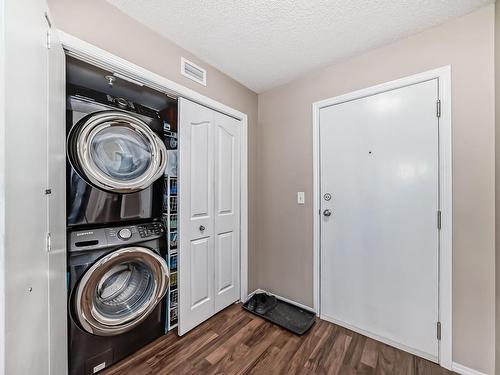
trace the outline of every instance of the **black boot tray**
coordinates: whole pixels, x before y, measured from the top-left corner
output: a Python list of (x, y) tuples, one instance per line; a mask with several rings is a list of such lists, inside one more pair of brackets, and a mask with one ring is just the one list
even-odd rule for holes
[(260, 314), (248, 308), (251, 299), (255, 297), (255, 294), (253, 297), (243, 304), (243, 308), (250, 312), (284, 328), (298, 335), (302, 335), (310, 329), (314, 323), (316, 317), (315, 313), (308, 311), (279, 299), (276, 299), (276, 306), (264, 314)]

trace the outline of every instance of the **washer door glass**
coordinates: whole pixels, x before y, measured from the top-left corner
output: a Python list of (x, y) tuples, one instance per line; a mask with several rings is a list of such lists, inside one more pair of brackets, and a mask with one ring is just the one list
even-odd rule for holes
[(71, 129), (68, 139), (68, 151), (70, 160), (79, 173), (92, 184), (104, 190), (119, 193), (126, 193), (135, 192), (146, 188), (163, 175), (167, 160), (166, 148), (163, 142), (149, 127), (145, 122), (127, 113), (119, 111), (103, 111), (94, 113), (83, 118)]
[(164, 296), (169, 284), (169, 277), (168, 268), (165, 260), (151, 250), (141, 247), (130, 247), (115, 251), (98, 260), (83, 276), (77, 288), (75, 295), (75, 311), (79, 322), (83, 329), (90, 333), (103, 336), (114, 335), (129, 331), (141, 323), (154, 309), (158, 303)]

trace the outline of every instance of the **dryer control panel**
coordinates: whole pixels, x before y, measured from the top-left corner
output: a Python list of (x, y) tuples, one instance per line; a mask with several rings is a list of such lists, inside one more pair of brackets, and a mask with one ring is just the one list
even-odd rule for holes
[(158, 111), (152, 108), (133, 102), (126, 98), (113, 96), (102, 92), (97, 91), (84, 87), (71, 84), (68, 84), (67, 91), (68, 96), (83, 100), (106, 105), (112, 107), (131, 112), (157, 120), (161, 118), (161, 117)]

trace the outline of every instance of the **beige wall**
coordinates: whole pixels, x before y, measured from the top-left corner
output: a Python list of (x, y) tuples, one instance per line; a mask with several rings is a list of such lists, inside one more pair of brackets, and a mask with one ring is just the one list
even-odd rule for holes
[[(312, 201), (312, 123), (311, 104), (316, 101), (446, 65), (452, 65), (453, 170), (453, 360), (461, 364), (492, 375), (494, 367), (495, 311), (495, 216), (494, 201), (495, 197), (494, 88), (494, 6), (490, 5), (464, 17), (398, 42), (372, 51), (319, 71), (259, 95), (259, 114), (257, 156), (257, 252), (258, 265), (257, 272), (258, 287), (310, 306), (313, 302)], [(306, 204), (300, 207), (296, 202), (296, 191), (306, 191)]]
[[(500, 218), (500, 132), (500, 49), (500, 3), (495, 8), (495, 124), (495, 145), (496, 155), (495, 172), (496, 202), (496, 218)], [(496, 374), (500, 374), (500, 272), (497, 270), (500, 270), (500, 238), (497, 233), (500, 233), (500, 220), (496, 220), (496, 262), (496, 317), (496, 359), (495, 364)]]
[[(205, 63), (183, 49), (129, 17), (103, 0), (48, 0), (51, 15), (57, 28), (75, 36), (171, 80), (177, 82), (198, 92), (247, 114), (248, 115), (249, 133), (248, 147), (249, 159), (249, 290), (256, 288), (255, 273), (254, 239), (256, 238), (255, 225), (255, 196), (256, 167), (255, 160), (256, 156), (257, 94), (237, 82), (226, 75)], [(180, 60), (181, 56), (185, 57), (207, 69), (207, 87), (202, 86), (186, 78), (180, 74)]]

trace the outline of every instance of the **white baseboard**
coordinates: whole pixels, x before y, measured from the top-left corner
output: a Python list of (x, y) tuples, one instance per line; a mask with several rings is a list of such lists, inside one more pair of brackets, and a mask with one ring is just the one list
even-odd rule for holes
[(487, 375), (487, 374), (467, 367), (463, 365), (453, 362), (452, 365), (452, 371), (456, 372), (462, 375)]
[(270, 292), (266, 291), (262, 289), (256, 289), (256, 290), (249, 294), (246, 300), (247, 300), (257, 293), (266, 293), (270, 295), (272, 295), (281, 300), (288, 303), (296, 306), (304, 310), (309, 311), (315, 313), (314, 309), (312, 307), (304, 305), (295, 301), (286, 298)]

